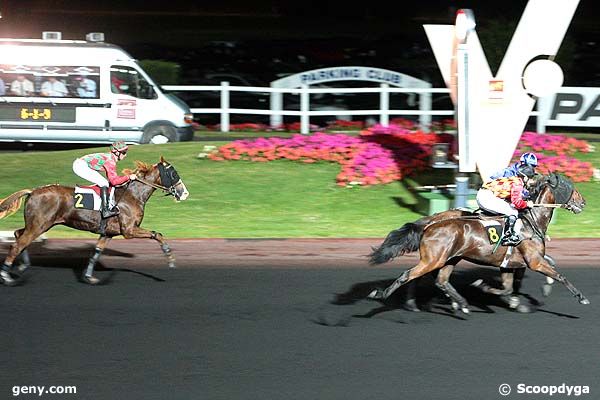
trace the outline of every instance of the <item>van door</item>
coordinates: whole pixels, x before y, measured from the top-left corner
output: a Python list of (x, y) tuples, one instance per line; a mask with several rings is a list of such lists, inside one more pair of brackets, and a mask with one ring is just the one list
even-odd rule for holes
[(153, 87), (136, 68), (130, 66), (120, 65), (112, 65), (110, 68), (110, 75), (111, 91), (114, 99), (113, 102), (111, 124), (113, 139), (136, 141), (139, 142), (143, 133), (143, 127), (149, 122), (155, 119), (157, 115), (161, 115), (160, 102), (157, 94)]

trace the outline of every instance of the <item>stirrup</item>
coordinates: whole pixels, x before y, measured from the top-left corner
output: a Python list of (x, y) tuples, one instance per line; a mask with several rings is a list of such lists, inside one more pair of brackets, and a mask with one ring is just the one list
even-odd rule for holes
[(503, 238), (501, 244), (505, 246), (517, 246), (523, 240), (520, 236), (516, 234), (511, 234), (513, 235), (506, 236)]
[(112, 217), (117, 215), (121, 212), (120, 211), (116, 206), (112, 208), (114, 209), (105, 209), (101, 210), (101, 215), (103, 219), (111, 218)]

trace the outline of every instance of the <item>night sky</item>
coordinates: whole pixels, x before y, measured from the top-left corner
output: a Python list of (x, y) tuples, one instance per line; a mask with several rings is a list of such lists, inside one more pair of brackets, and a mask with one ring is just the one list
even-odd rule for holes
[[(339, 49), (376, 49), (379, 58), (373, 61), (378, 67), (394, 69), (422, 75), (439, 75), (431, 54), (420, 56), (419, 49), (430, 50), (422, 25), (427, 23), (452, 24), (458, 8), (472, 8), (475, 14), (478, 33), (484, 42), (484, 29), (495, 21), (516, 24), (528, 0), (478, 1), (423, 0), (360, 2), (337, 0), (316, 0), (294, 1), (272, 0), (160, 1), (68, 0), (0, 0), (0, 37), (41, 38), (41, 31), (61, 31), (64, 39), (84, 39), (87, 32), (104, 32), (107, 42), (122, 46), (136, 58), (166, 59), (182, 63), (187, 74), (193, 77), (197, 72), (191, 68), (205, 68), (204, 63), (213, 60), (213, 64), (231, 64), (231, 60), (218, 60), (211, 55), (206, 56), (203, 49), (215, 42), (253, 43), (247, 49), (278, 58), (285, 52), (294, 54), (312, 52), (320, 66), (341, 65)], [(571, 57), (566, 68), (566, 76), (590, 78), (585, 82), (565, 81), (572, 84), (600, 84), (600, 73), (595, 72), (600, 61), (600, 26), (597, 22), (600, 12), (600, 4), (594, 0), (581, 0), (567, 35), (580, 53), (579, 58)], [(239, 58), (237, 67), (249, 65), (245, 60)], [(422, 72), (422, 64), (427, 64), (432, 72)], [(293, 59), (285, 73), (294, 68)], [(263, 63), (263, 58), (258, 58), (257, 64)]]
[[(125, 1), (103, 0), (88, 1), (74, 0), (0, 0), (0, 10), (4, 18), (0, 22), (0, 34), (4, 37), (39, 37), (42, 30), (63, 31), (65, 38), (78, 38), (90, 31), (102, 31), (107, 33), (107, 40), (121, 43), (180, 41), (191, 47), (205, 40), (238, 40), (248, 38), (268, 38), (277, 39), (345, 36), (363, 38), (372, 38), (387, 35), (422, 35), (421, 24), (426, 23), (451, 23), (456, 8), (473, 8), (479, 24), (485, 24), (486, 20), (497, 18), (517, 19), (528, 2), (523, 0), (485, 1), (456, 1), (442, 0), (400, 1), (354, 2), (339, 0), (316, 0), (294, 1), (270, 0), (167, 1), (145, 0)], [(574, 21), (573, 29), (597, 33), (596, 22), (600, 14), (597, 2), (593, 0), (581, 0)]]

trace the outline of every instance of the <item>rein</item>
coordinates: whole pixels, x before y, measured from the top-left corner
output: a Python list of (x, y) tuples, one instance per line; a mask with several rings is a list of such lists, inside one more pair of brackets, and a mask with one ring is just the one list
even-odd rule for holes
[(144, 184), (152, 187), (156, 189), (162, 190), (166, 192), (170, 192), (170, 188), (147, 181), (144, 180), (140, 178), (137, 178), (136, 180)]

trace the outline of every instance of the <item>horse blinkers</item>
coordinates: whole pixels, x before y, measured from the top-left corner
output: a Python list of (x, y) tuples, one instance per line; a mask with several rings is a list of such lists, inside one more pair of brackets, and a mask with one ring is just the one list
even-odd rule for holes
[[(162, 162), (158, 163), (158, 167), (160, 178), (161, 185), (168, 189), (168, 194), (174, 196), (178, 200), (180, 199), (181, 195), (177, 192), (176, 187), (178, 184), (182, 183), (181, 179), (176, 170), (170, 163), (166, 165)], [(185, 189), (183, 192), (187, 192)]]
[(583, 197), (575, 188), (573, 184), (569, 179), (557, 174), (551, 174), (548, 178), (549, 187), (555, 198), (555, 203), (560, 204), (564, 204), (566, 209), (575, 213), (580, 213), (585, 205), (585, 201)]

